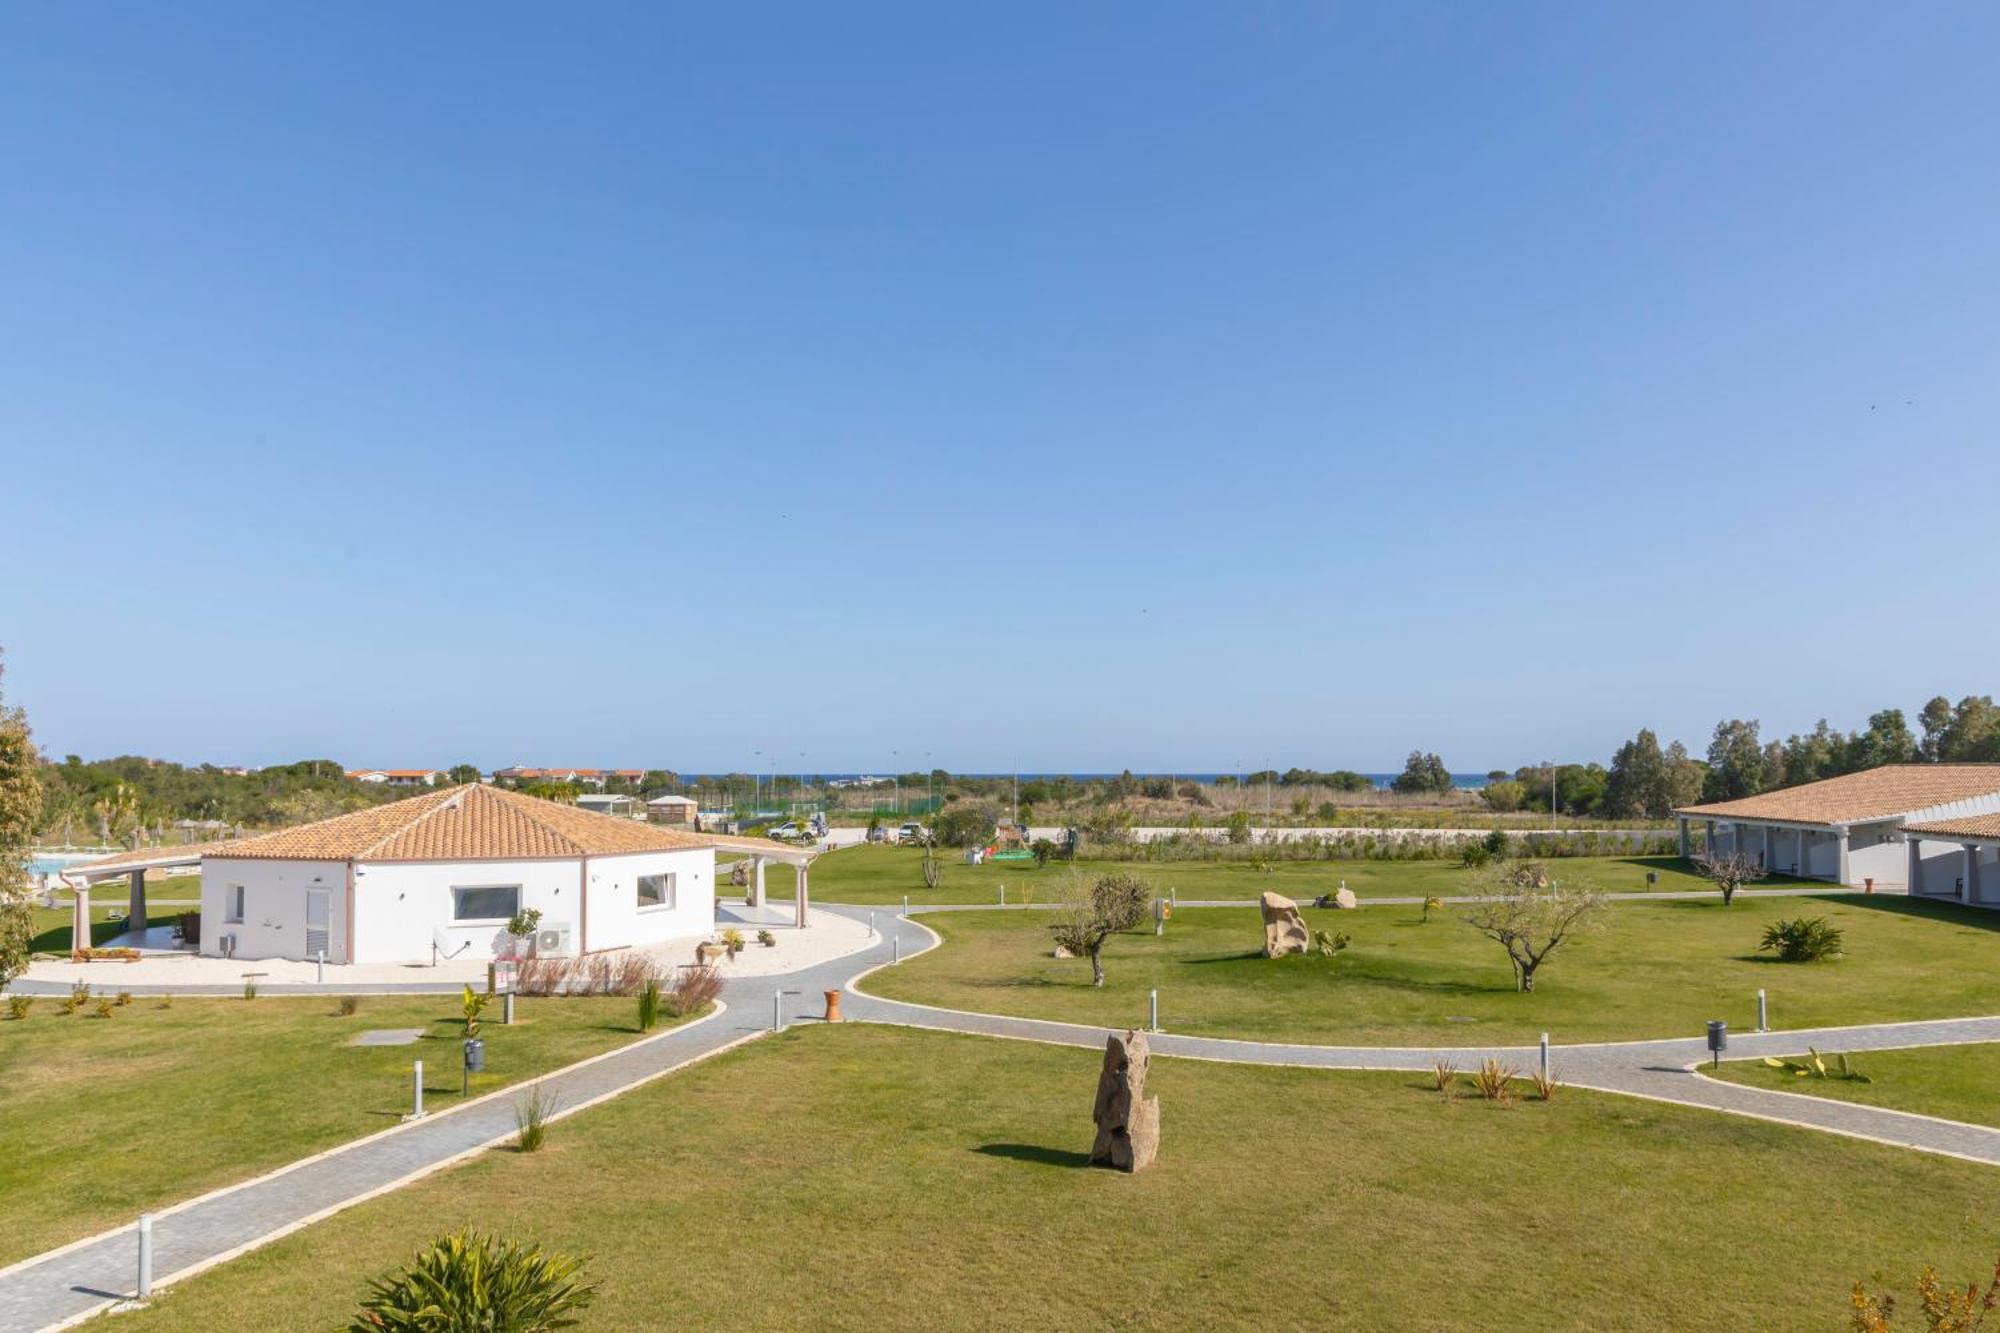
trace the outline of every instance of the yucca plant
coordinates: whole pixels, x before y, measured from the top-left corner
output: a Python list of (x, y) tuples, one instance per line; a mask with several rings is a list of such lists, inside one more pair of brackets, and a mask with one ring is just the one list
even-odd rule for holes
[(598, 1285), (579, 1281), (587, 1258), (553, 1254), (467, 1230), (438, 1238), (401, 1271), (375, 1281), (349, 1327), (350, 1333), (380, 1333), (383, 1329), (419, 1333), (540, 1333), (577, 1325), (575, 1315), (592, 1304)]
[(1449, 1101), (1455, 1099), (1457, 1078), (1460, 1072), (1456, 1064), (1447, 1059), (1439, 1058), (1434, 1060), (1433, 1073), (1436, 1089)]
[(1513, 1069), (1502, 1065), (1497, 1059), (1486, 1059), (1472, 1077), (1474, 1086), (1480, 1096), (1488, 1100), (1503, 1103), (1511, 1101), (1513, 1096), (1512, 1083), (1516, 1075)]
[(1560, 1085), (1556, 1080), (1538, 1070), (1531, 1075), (1531, 1082), (1538, 1100), (1545, 1102), (1551, 1101)]
[(1846, 1081), (1868, 1084), (1873, 1082), (1870, 1077), (1850, 1067), (1845, 1053), (1835, 1053), (1832, 1066), (1810, 1045), (1808, 1058), (1803, 1061), (1793, 1061), (1775, 1057), (1764, 1057), (1762, 1063), (1767, 1067), (1790, 1071), (1794, 1076), (1827, 1080)]
[(340, 997), (338, 1009), (341, 1016), (353, 1016), (358, 1012), (361, 1006), (361, 997), (357, 995), (348, 995)]
[(1767, 927), (1758, 946), (1759, 952), (1773, 952), (1781, 962), (1811, 962), (1840, 956), (1843, 951), (1843, 932), (1822, 917), (1778, 921)]
[(657, 1024), (661, 1006), (661, 991), (657, 977), (647, 979), (637, 998), (638, 1025), (641, 1032), (651, 1031)]

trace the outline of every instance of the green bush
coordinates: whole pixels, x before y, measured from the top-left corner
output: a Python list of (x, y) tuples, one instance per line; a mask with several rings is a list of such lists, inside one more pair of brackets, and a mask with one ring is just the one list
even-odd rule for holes
[(637, 1011), (638, 1025), (641, 1032), (649, 1032), (657, 1025), (661, 1006), (661, 991), (657, 977), (648, 979), (637, 997)]
[(1492, 859), (1493, 854), (1483, 841), (1467, 842), (1461, 850), (1461, 864), (1467, 868), (1478, 868), (1486, 866)]
[(1773, 952), (1781, 962), (1809, 962), (1838, 957), (1843, 953), (1843, 933), (1822, 917), (1778, 921), (1767, 927), (1758, 946), (1759, 952)]
[(539, 1246), (525, 1248), (467, 1229), (436, 1240), (401, 1271), (372, 1282), (369, 1293), (349, 1326), (349, 1333), (380, 1333), (383, 1329), (423, 1333), (540, 1333), (576, 1325), (575, 1315), (594, 1302), (598, 1286), (579, 1282), (586, 1258), (544, 1253)]

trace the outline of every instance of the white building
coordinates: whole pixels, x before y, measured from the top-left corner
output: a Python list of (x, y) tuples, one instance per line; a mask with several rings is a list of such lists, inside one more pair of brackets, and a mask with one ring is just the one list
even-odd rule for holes
[(797, 924), (807, 925), (809, 853), (765, 839), (725, 839), (598, 814), (484, 784), (441, 789), (310, 824), (228, 842), (122, 854), (72, 869), (64, 876), (77, 884), (129, 876), (142, 893), (144, 869), (199, 864), (201, 877), (200, 953), (250, 959), (313, 959), (323, 950), (328, 963), (429, 962), (434, 944), (443, 953), (490, 959), (511, 946), (506, 922), (524, 908), (541, 912), (540, 930), (567, 934), (567, 946), (541, 952), (581, 953), (650, 945), (707, 935), (715, 924), (715, 850), (749, 852), (760, 868), (769, 859), (798, 866)]
[(448, 773), (440, 770), (352, 770), (345, 774), (351, 780), (368, 784), (402, 787), (434, 786), (447, 779)]
[[(1682, 855), (1691, 851), (1690, 822), (1703, 823), (1707, 847), (1723, 852), (1740, 851), (1758, 859), (1766, 870), (1846, 885), (1908, 890), (1914, 894), (1962, 896), (1962, 883), (1978, 884), (1977, 868), (1966, 871), (1967, 857), (1990, 866), (2000, 857), (2000, 827), (1989, 844), (1965, 829), (1985, 826), (1976, 817), (2000, 815), (2000, 764), (1946, 764), (1890, 765), (1750, 797), (1677, 809)], [(2000, 901), (2000, 872), (1986, 876)]]

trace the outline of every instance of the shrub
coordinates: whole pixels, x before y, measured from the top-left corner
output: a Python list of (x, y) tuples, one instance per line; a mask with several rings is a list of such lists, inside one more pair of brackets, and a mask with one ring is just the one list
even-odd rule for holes
[(1517, 1074), (1512, 1068), (1504, 1066), (1496, 1059), (1486, 1059), (1472, 1076), (1474, 1087), (1481, 1097), (1494, 1102), (1507, 1103), (1513, 1099), (1512, 1083)]
[(1030, 850), (1038, 867), (1046, 867), (1047, 863), (1057, 855), (1059, 850), (1057, 844), (1047, 837), (1034, 839), (1030, 845)]
[(339, 1015), (346, 1017), (350, 1017), (356, 1014), (361, 1007), (362, 1000), (360, 996), (354, 995), (348, 995), (340, 997), (338, 1004)]
[(158, 1008), (163, 1009), (171, 1009), (173, 1005), (173, 996), (169, 993), (163, 993), (159, 998)]
[(677, 1017), (693, 1014), (707, 1007), (717, 999), (722, 987), (722, 975), (714, 967), (700, 966), (680, 969), (674, 978), (668, 993), (668, 1013)]
[(1436, 896), (1426, 896), (1422, 905), (1420, 921), (1427, 924), (1432, 911), (1442, 911), (1445, 905), (1442, 899)]
[(28, 1015), (33, 1003), (33, 997), (19, 994), (7, 996), (7, 1002), (9, 1017), (15, 1020), (24, 1020)]
[(480, 1016), (492, 997), (489, 993), (475, 991), (469, 984), (464, 984), (461, 1001), (464, 1028), (463, 1037), (469, 1040), (478, 1037), (481, 1028)]
[(1560, 1085), (1556, 1080), (1538, 1070), (1530, 1077), (1537, 1099), (1543, 1102), (1551, 1101)]
[(1482, 868), (1492, 861), (1492, 854), (1482, 841), (1468, 842), (1462, 847), (1460, 857), (1462, 865), (1466, 868)]
[(1441, 1057), (1434, 1060), (1433, 1073), (1436, 1088), (1448, 1101), (1454, 1099), (1456, 1082), (1460, 1071), (1453, 1061)]
[(1347, 948), (1351, 941), (1351, 936), (1346, 932), (1329, 932), (1316, 929), (1311, 931), (1311, 940), (1314, 950), (1321, 955), (1329, 957)]
[(509, 919), (506, 929), (508, 934), (517, 937), (526, 937), (535, 934), (543, 914), (539, 909), (525, 908), (518, 911)]
[(557, 1107), (557, 1097), (539, 1083), (514, 1105), (517, 1125), (516, 1147), (519, 1152), (528, 1153), (538, 1151), (545, 1141), (547, 1125)]
[(638, 995), (637, 1008), (638, 1025), (641, 1032), (651, 1031), (657, 1024), (661, 1005), (661, 993), (657, 978), (649, 978)]
[(722, 932), (721, 941), (728, 953), (732, 958), (739, 954), (745, 946), (744, 937), (739, 929), (730, 926)]
[(1835, 1053), (1831, 1068), (1815, 1047), (1808, 1046), (1809, 1055), (1806, 1061), (1792, 1061), (1774, 1057), (1766, 1057), (1761, 1061), (1766, 1067), (1788, 1070), (1796, 1076), (1867, 1084), (1872, 1083), (1871, 1077), (1851, 1068), (1845, 1053)]
[(94, 1016), (98, 1018), (107, 1019), (113, 1017), (115, 1002), (111, 997), (99, 997), (96, 1002)]
[(1510, 840), (1505, 830), (1497, 827), (1487, 833), (1480, 844), (1491, 857), (1505, 857), (1510, 851)]
[[(1918, 1276), (1917, 1295), (1924, 1328), (1934, 1333), (1976, 1333), (1985, 1326), (1986, 1314), (2000, 1305), (2000, 1261), (1996, 1262), (1990, 1281), (1984, 1289), (1974, 1282), (1963, 1288), (1942, 1284), (1933, 1265), (1925, 1265)], [(1886, 1291), (1871, 1295), (1863, 1282), (1855, 1282), (1850, 1293), (1851, 1318), (1848, 1326), (1856, 1333), (1888, 1333), (1894, 1323), (1895, 1298)]]
[(258, 993), (258, 988), (254, 979), (245, 980), (242, 995), (244, 1000), (254, 1000)]
[(192, 945), (198, 945), (200, 940), (200, 927), (201, 915), (198, 909), (180, 912), (176, 917), (175, 932), (183, 942)]
[(132, 1003), (133, 997), (131, 991), (121, 990), (116, 997), (116, 1004), (120, 1007), (127, 1007)]
[(777, 943), (775, 935), (769, 929), (760, 929), (757, 933), (756, 939), (759, 944), (765, 947), (775, 947)]
[(373, 1333), (378, 1330), (507, 1330), (511, 1333), (541, 1333), (575, 1324), (574, 1317), (596, 1299), (597, 1285), (580, 1283), (585, 1258), (545, 1253), (537, 1246), (526, 1248), (467, 1229), (434, 1241), (403, 1270), (375, 1280), (350, 1326), (351, 1333)]
[(1823, 917), (1779, 921), (1767, 926), (1758, 947), (1760, 952), (1772, 952), (1783, 962), (1809, 962), (1838, 957), (1843, 953), (1843, 933)]

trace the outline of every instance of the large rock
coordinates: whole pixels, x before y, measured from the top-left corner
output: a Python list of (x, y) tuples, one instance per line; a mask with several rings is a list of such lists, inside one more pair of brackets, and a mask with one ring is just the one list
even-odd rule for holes
[(1344, 886), (1339, 888), (1333, 898), (1334, 906), (1339, 909), (1352, 910), (1358, 907), (1358, 902), (1355, 894)]
[(1266, 891), (1261, 896), (1260, 905), (1266, 936), (1265, 955), (1271, 958), (1307, 951), (1310, 935), (1297, 906), (1292, 900), (1274, 892)]
[(1160, 1136), (1159, 1098), (1146, 1098), (1143, 1091), (1151, 1054), (1145, 1036), (1136, 1030), (1109, 1035), (1092, 1113), (1097, 1129), (1090, 1161), (1132, 1173), (1151, 1165), (1157, 1155)]

